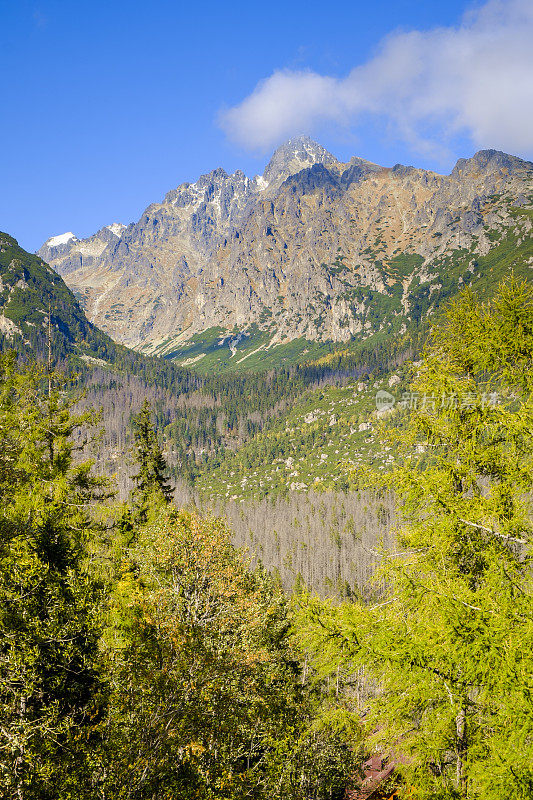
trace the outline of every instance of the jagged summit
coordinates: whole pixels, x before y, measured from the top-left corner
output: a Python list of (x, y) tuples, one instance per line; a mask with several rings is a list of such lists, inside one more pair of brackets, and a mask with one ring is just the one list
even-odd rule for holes
[(495, 149), (485, 149), (477, 152), (470, 158), (466, 159), (463, 158), (458, 160), (452, 172), (452, 176), (465, 175), (480, 172), (488, 172), (492, 173), (497, 172), (510, 173), (518, 171), (520, 172), (524, 171), (529, 172), (533, 169), (533, 163), (520, 158)]
[[(260, 332), (256, 347), (272, 347), (283, 341), (348, 341), (395, 329), (431, 311), (455, 280), (456, 289), (472, 281), (476, 267), (513, 224), (521, 227), (517, 238), (530, 241), (529, 216), (516, 218), (510, 207), (529, 207), (533, 188), (533, 164), (492, 149), (459, 161), (450, 176), (411, 166), (386, 168), (356, 157), (342, 163), (323, 147), (306, 136), (290, 139), (275, 151), (262, 176), (248, 177), (239, 169), (230, 175), (221, 167), (169, 192), (162, 201), (151, 204), (136, 222), (123, 229), (110, 225), (87, 239), (71, 239), (57, 247), (43, 246), (38, 253), (64, 276), (92, 320), (119, 341), (149, 352), (173, 354), (195, 335), (219, 337), (220, 330), (247, 338), (254, 325)], [(467, 261), (449, 272), (461, 252)]]
[(275, 150), (263, 174), (263, 179), (269, 183), (280, 183), (290, 176), (317, 163), (323, 164), (327, 167), (339, 165), (338, 160), (321, 145), (315, 142), (307, 136), (299, 136), (289, 140)]
[[(193, 183), (186, 182), (166, 194), (163, 202), (168, 202), (181, 204), (188, 201), (191, 196), (190, 192), (197, 193), (203, 191), (210, 186), (221, 186), (230, 183), (234, 189), (238, 187), (244, 192), (262, 191), (267, 188), (273, 189), (278, 187), (288, 178), (316, 164), (322, 164), (327, 167), (336, 167), (341, 163), (321, 145), (314, 141), (309, 136), (302, 135), (289, 140), (276, 149), (265, 169), (263, 175), (257, 175), (250, 179), (239, 169), (230, 175), (221, 167), (202, 175)], [(370, 164), (360, 159), (353, 158), (352, 162), (358, 161), (362, 164)]]
[(114, 222), (108, 225), (104, 227), (116, 236), (120, 237), (126, 228), (125, 224)]

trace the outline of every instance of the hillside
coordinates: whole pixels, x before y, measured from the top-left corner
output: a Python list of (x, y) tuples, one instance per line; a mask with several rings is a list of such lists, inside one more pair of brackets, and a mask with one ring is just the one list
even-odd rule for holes
[(137, 376), (142, 380), (180, 393), (199, 386), (201, 381), (186, 370), (159, 359), (143, 356), (117, 343), (89, 321), (79, 303), (62, 278), (39, 257), (24, 250), (10, 234), (0, 232), (0, 350), (12, 348), (33, 358), (42, 358), (48, 350), (48, 319), (50, 314), (50, 337), (53, 363), (71, 367), (84, 374), (97, 367), (114, 369)]
[(471, 158), (459, 160), (449, 176), (400, 165), (388, 169), (356, 158), (344, 164), (312, 140), (302, 137), (286, 143), (274, 153), (262, 176), (250, 179), (238, 171), (230, 176), (220, 168), (169, 192), (162, 202), (150, 204), (139, 221), (126, 227), (110, 225), (83, 241), (70, 234), (49, 239), (38, 253), (63, 276), (92, 320), (114, 338), (144, 352), (159, 354), (202, 372), (260, 370), (315, 359), (334, 351), (384, 341), (415, 328), (463, 286), (473, 284), (479, 292), (489, 294), (500, 277), (513, 266), (530, 275), (533, 164), (494, 150), (481, 151)]
[(102, 351), (113, 347), (112, 341), (89, 322), (72, 293), (61, 278), (40, 258), (24, 251), (12, 237), (5, 233), (0, 233), (0, 303), (1, 309), (0, 330), (5, 347), (9, 342), (34, 349), (38, 352), (43, 351), (43, 340), (46, 336), (49, 312), (54, 333), (53, 341), (55, 354), (77, 353), (81, 358), (99, 357)]
[(376, 407), (376, 396), (379, 391), (394, 392), (393, 396), (401, 403), (400, 376), (395, 374), (380, 379), (350, 380), (336, 386), (324, 385), (317, 389), (305, 391), (285, 414), (274, 420), (252, 439), (235, 452), (228, 452), (220, 463), (211, 462), (196, 480), (196, 488), (203, 495), (225, 501), (285, 497), (295, 492), (302, 493), (313, 491), (345, 491), (358, 486), (360, 473), (370, 469), (388, 470), (395, 462), (394, 455), (376, 433), (380, 417)]

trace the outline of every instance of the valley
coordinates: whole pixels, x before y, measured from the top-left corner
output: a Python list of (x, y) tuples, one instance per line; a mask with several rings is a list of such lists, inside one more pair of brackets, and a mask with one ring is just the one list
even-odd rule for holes
[(0, 226), (0, 800), (533, 800), (533, 0), (268, 2), (38, 2), (0, 2), (2, 96)]
[[(2, 369), (0, 483), (7, 505), (0, 522), (5, 532), (5, 562), (21, 586), (56, 580), (44, 605), (30, 611), (56, 637), (56, 607), (72, 627), (93, 631), (91, 643), (78, 650), (109, 677), (105, 690), (93, 670), (83, 678), (114, 742), (90, 722), (70, 721), (74, 732), (87, 725), (95, 744), (70, 746), (87, 760), (74, 773), (120, 797), (132, 774), (146, 800), (155, 800), (162, 775), (173, 787), (171, 797), (188, 800), (192, 785), (205, 800), (218, 780), (229, 781), (228, 799), (239, 800), (242, 785), (260, 797), (314, 800), (314, 790), (341, 794), (370, 774), (368, 755), (376, 750), (393, 797), (427, 775), (425, 734), (437, 715), (448, 732), (459, 718), (439, 677), (444, 668), (457, 697), (463, 690), (463, 665), (497, 700), (466, 694), (477, 716), (476, 731), (499, 753), (478, 758), (514, 785), (492, 726), (495, 718), (517, 735), (510, 716), (529, 713), (526, 700), (507, 705), (508, 675), (485, 667), (475, 653), (478, 643), (498, 662), (502, 626), (530, 645), (530, 589), (522, 555), (530, 540), (532, 324), (532, 164), (491, 150), (460, 161), (448, 178), (409, 168), (384, 169), (357, 159), (342, 165), (317, 144), (302, 138), (277, 150), (261, 179), (216, 172), (169, 194), (134, 226), (110, 225), (85, 241), (70, 233), (53, 237), (33, 256), (7, 234), (0, 234), (0, 344)], [(63, 757), (43, 755), (48, 734), (42, 733), (28, 764), (49, 763), (54, 782), (71, 792), (71, 773), (61, 774)], [(413, 749), (413, 764), (397, 760), (390, 744), (399, 731)], [(413, 732), (413, 714), (426, 701), (433, 709)], [(47, 726), (62, 726), (52, 705), (43, 703)], [(441, 787), (459, 757), (454, 755), (432, 785)], [(207, 711), (196, 712), (198, 679)], [(445, 732), (437, 744), (446, 759), (450, 746)], [(241, 748), (253, 753), (253, 765), (242, 766)], [(34, 653), (42, 647), (24, 622)], [(177, 730), (188, 754), (174, 750)], [(20, 628), (14, 611), (4, 625)], [(32, 534), (11, 537), (29, 523)], [(400, 693), (404, 709), (387, 701)], [(56, 660), (69, 658), (61, 642)], [(472, 649), (468, 631), (477, 625)]]

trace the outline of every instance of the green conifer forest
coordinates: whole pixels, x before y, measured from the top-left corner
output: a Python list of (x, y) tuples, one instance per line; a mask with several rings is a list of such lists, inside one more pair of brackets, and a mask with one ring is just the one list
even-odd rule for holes
[[(303, 505), (285, 493), (209, 506), (206, 487), (176, 502), (175, 479), (187, 486), (187, 467), (169, 471), (167, 460), (170, 437), (158, 420), (157, 404), (146, 400), (130, 421), (127, 491), (118, 492), (116, 478), (95, 469), (103, 410), (91, 410), (79, 375), (5, 351), (1, 363), (0, 426), (0, 788), (6, 800), (87, 798), (335, 800), (358, 790), (371, 755), (394, 767), (380, 789), (382, 797), (526, 800), (533, 793), (533, 632), (532, 571), (533, 291), (529, 284), (511, 276), (488, 301), (466, 290), (435, 319), (413, 362), (406, 351), (390, 372), (359, 374), (364, 388), (396, 370), (401, 393), (419, 401), (400, 403), (373, 423), (380, 446), (393, 455), (384, 470), (379, 458), (345, 468), (343, 486), (314, 490), (316, 498)], [(250, 379), (248, 402), (260, 409), (268, 387), (283, 408), (302, 375), (297, 371), (281, 380), (279, 375)], [(228, 418), (243, 393), (236, 382), (198, 384), (184, 398), (223, 396)], [(263, 459), (291, 458), (272, 428), (270, 455), (254, 460), (252, 435), (230, 458), (248, 458), (248, 472)], [(300, 401), (328, 390), (307, 385)], [(268, 531), (252, 523), (254, 505)], [(221, 474), (215, 456), (205, 467)], [(350, 573), (345, 564), (351, 557), (360, 567)], [(363, 420), (364, 403), (350, 412)], [(342, 391), (333, 413), (341, 415)]]

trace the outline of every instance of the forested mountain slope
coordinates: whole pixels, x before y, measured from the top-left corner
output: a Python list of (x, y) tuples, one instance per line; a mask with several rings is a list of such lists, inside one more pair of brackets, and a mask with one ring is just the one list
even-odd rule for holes
[(397, 371), (391, 375), (348, 379), (336, 385), (326, 385), (303, 392), (285, 413), (274, 419), (250, 440), (234, 451), (228, 451), (221, 460), (211, 459), (196, 480), (195, 486), (203, 495), (225, 500), (255, 499), (285, 497), (295, 492), (346, 490), (359, 487), (361, 472), (371, 469), (386, 471), (395, 464), (394, 452), (379, 438), (379, 419), (392, 411), (378, 411), (376, 404), (378, 393), (386, 392), (394, 403), (402, 407), (403, 387)]
[(155, 358), (144, 357), (117, 343), (89, 321), (74, 295), (60, 276), (39, 257), (26, 252), (12, 236), (0, 232), (0, 346), (2, 350), (12, 348), (33, 358), (47, 355), (49, 340), (53, 362), (68, 365), (82, 372), (95, 365), (115, 368), (136, 375), (150, 383), (154, 382), (162, 388), (171, 388), (176, 392), (186, 391), (201, 384), (201, 379), (197, 378), (189, 371)]
[(15, 344), (42, 352), (46, 334), (49, 313), (54, 331), (54, 355), (64, 355), (75, 352), (81, 357), (98, 357), (104, 354), (107, 348), (114, 349), (113, 343), (89, 322), (72, 293), (61, 278), (41, 259), (24, 251), (12, 237), (5, 233), (0, 233), (0, 303), (1, 307), (0, 330), (4, 343), (10, 340)]

